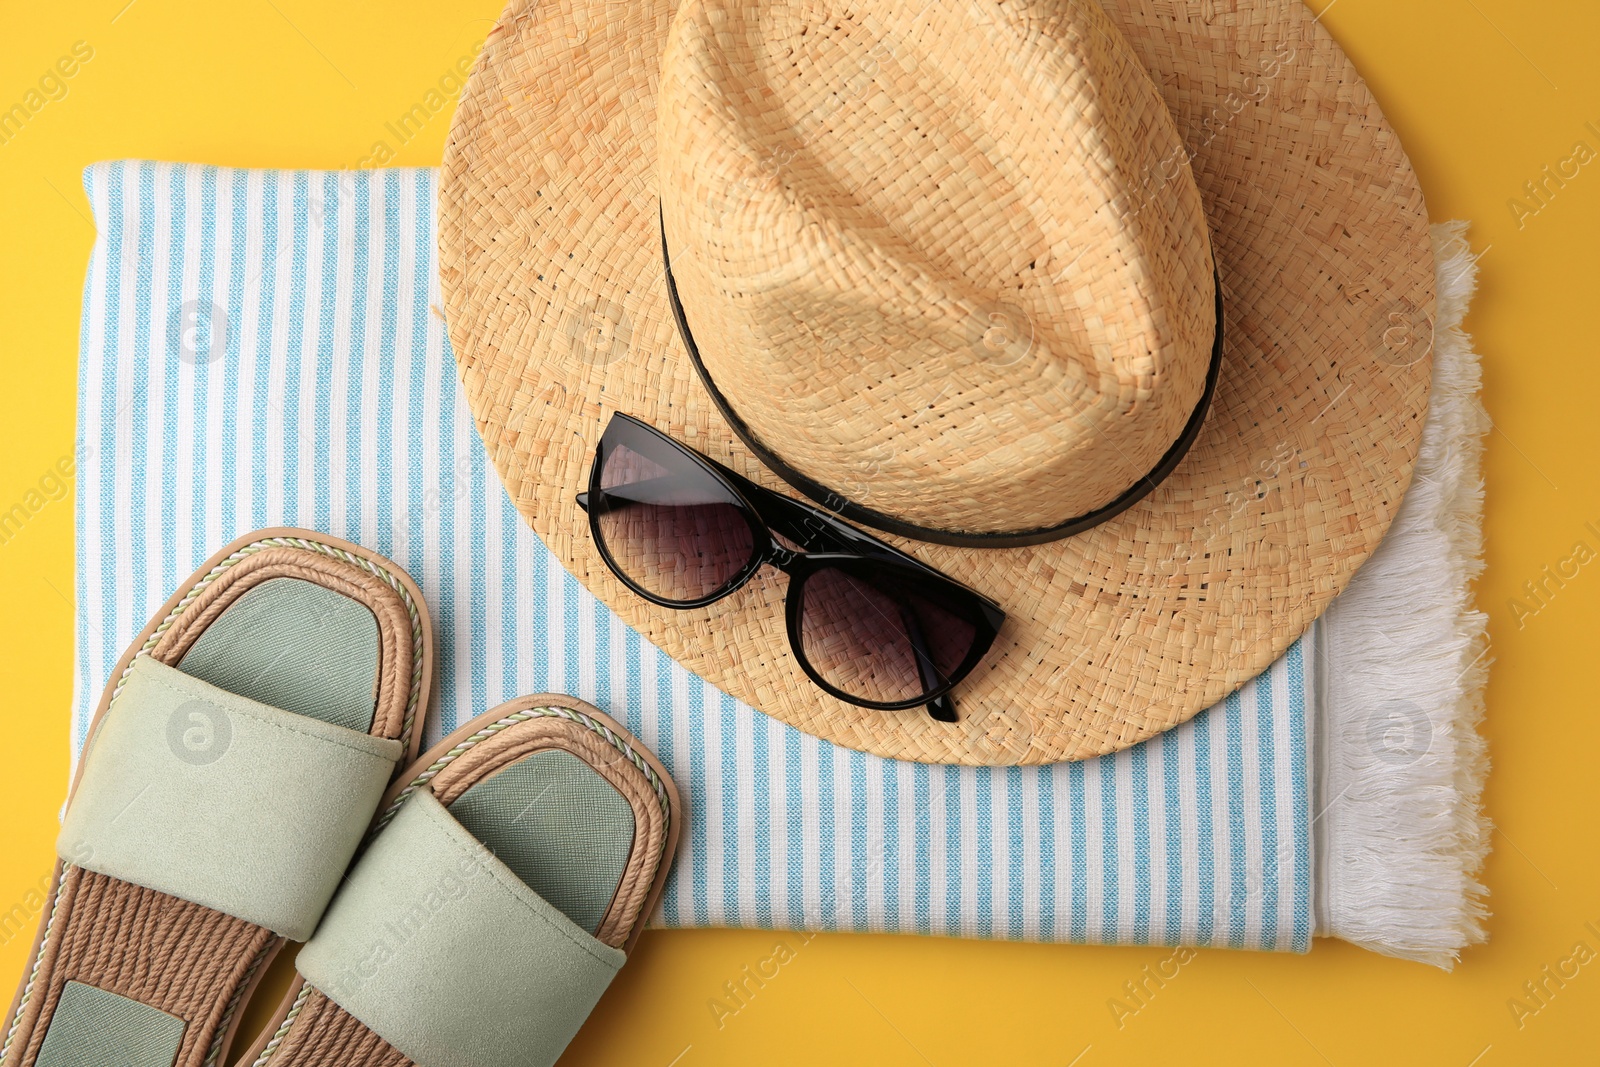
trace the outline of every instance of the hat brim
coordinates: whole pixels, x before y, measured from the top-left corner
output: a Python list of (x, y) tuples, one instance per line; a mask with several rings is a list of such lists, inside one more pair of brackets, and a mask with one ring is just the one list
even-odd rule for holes
[(787, 648), (783, 576), (764, 573), (735, 595), (703, 609), (668, 611), (632, 594), (604, 566), (575, 501), (605, 422), (617, 410), (644, 420), (767, 486), (797, 495), (749, 455), (705, 393), (674, 327), (663, 280), (655, 186), (655, 84), (675, 0), (514, 0), (490, 37), (454, 118), (439, 188), (440, 266), (450, 338), (488, 453), (519, 510), (567, 569), (641, 634), (715, 686), (772, 716), (835, 743), (891, 758), (962, 764), (1039, 763), (1091, 757), (1133, 745), (1219, 701), (1281, 656), (1341, 590), (1385, 534), (1412, 476), (1427, 406), (1431, 371), (1434, 265), (1424, 201), (1404, 150), (1347, 57), (1300, 0), (1195, 4), (1187, 0), (1104, 0), (1104, 6), (1161, 89), (1187, 146), (1212, 230), (1225, 308), (1226, 362), (1207, 423), (1183, 463), (1146, 499), (1110, 521), (1062, 541), (1016, 549), (963, 548), (884, 538), (1002, 604), (1009, 620), (985, 662), (956, 690), (960, 722), (938, 723), (921, 711), (872, 712), (833, 699), (810, 682)]

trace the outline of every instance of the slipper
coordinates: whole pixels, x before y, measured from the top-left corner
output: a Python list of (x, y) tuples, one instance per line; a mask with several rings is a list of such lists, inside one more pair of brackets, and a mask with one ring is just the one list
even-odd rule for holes
[(514, 700), (478, 717), (447, 737), (399, 779), (369, 841), (311, 940), (297, 958), (297, 980), (241, 1067), (534, 1067), (553, 1064), (583, 1023), (634, 945), (662, 892), (682, 817), (676, 788), (662, 764), (619, 725), (577, 698), (543, 694)]
[(226, 1049), (238, 1024), (239, 1009), (284, 941), (311, 936), (397, 771), (415, 756), (432, 675), (433, 638), (421, 592), (396, 565), (371, 552), (317, 532), (274, 528), (249, 535), (219, 552), (178, 589), (120, 659), (96, 711), (66, 809), (51, 894), (0, 1052), (3, 1067), (210, 1067)]

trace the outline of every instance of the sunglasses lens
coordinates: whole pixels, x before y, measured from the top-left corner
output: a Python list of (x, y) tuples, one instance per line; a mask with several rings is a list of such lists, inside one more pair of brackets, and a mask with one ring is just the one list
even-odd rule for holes
[(654, 458), (619, 444), (607, 451), (600, 476), (601, 499), (590, 504), (598, 507), (597, 529), (617, 567), (634, 583), (668, 602), (689, 603), (708, 597), (736, 579), (755, 555), (755, 537), (739, 499), (725, 486), (696, 463), (668, 448)]
[(860, 700), (888, 704), (918, 700), (954, 677), (978, 637), (975, 626), (957, 612), (920, 593), (894, 577), (829, 566), (808, 576), (801, 592), (801, 645), (807, 661), (831, 686)]

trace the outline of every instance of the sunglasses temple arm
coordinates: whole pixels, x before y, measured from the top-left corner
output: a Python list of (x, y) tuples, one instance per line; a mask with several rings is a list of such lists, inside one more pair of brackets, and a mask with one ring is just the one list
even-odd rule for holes
[[(929, 691), (940, 686), (944, 680), (934, 668), (931, 650), (927, 644), (923, 630), (912, 610), (902, 604), (901, 613), (908, 637), (911, 642), (918, 669), (923, 684)], [(949, 692), (929, 701), (926, 705), (930, 717), (937, 721), (951, 723), (958, 721), (953, 697)]]
[(931, 718), (938, 722), (954, 723), (958, 721), (953, 693), (946, 693), (928, 702), (926, 707)]

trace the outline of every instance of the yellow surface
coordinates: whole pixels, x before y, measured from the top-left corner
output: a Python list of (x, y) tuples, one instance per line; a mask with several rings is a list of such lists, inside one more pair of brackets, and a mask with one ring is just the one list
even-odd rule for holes
[[(1471, 219), (1483, 280), (1469, 323), (1485, 360), (1488, 406), (1497, 424), (1487, 452), (1489, 566), (1478, 599), (1491, 616), (1495, 656), (1487, 728), (1494, 765), (1487, 805), (1498, 826), (1486, 874), (1495, 913), (1488, 946), (1469, 951), (1454, 975), (1321, 941), (1307, 958), (1202, 951), (1120, 1027), (1107, 1005), (1165, 951), (994, 944), (900, 937), (778, 935), (727, 931), (651, 933), (563, 1063), (568, 1064), (1003, 1064), (1202, 1063), (1491, 1065), (1600, 1062), (1600, 870), (1594, 764), (1600, 753), (1593, 639), (1600, 616), (1600, 570), (1584, 566), (1536, 611), (1517, 608), (1523, 584), (1572, 556), (1575, 541), (1600, 542), (1584, 523), (1600, 520), (1600, 360), (1595, 359), (1600, 248), (1600, 166), (1565, 164), (1569, 179), (1534, 203), (1523, 186), (1572, 157), (1578, 140), (1600, 151), (1600, 7), (1591, 0), (1335, 0), (1324, 20), (1368, 78), (1416, 163), (1434, 220)], [(296, 0), (179, 6), (172, 0), (9, 5), (0, 28), (0, 108), (23, 100), (79, 41), (93, 53), (68, 80), (46, 82), (28, 123), (0, 149), (0, 511), (44, 483), (46, 504), (0, 552), (0, 660), (6, 771), (0, 790), (0, 909), (23, 908), (48, 867), (66, 776), (72, 618), (72, 501), (49, 499), (51, 468), (72, 449), (80, 289), (93, 234), (79, 172), (95, 159), (143, 157), (250, 166), (355, 166), (387, 138), (397, 164), (436, 164), (449, 120), (443, 111), (406, 145), (395, 145), (384, 124), (410, 109), (489, 29), (500, 1), (339, 5)], [(748, 966), (770, 959), (779, 940), (794, 954), (736, 1014), (717, 1019), (707, 1005)], [(14, 937), (0, 910), (0, 985), (20, 974), (33, 932)], [(1525, 982), (1544, 983), (1543, 1004), (1527, 997)], [(1513, 997), (1538, 1011), (1514, 1013)]]

